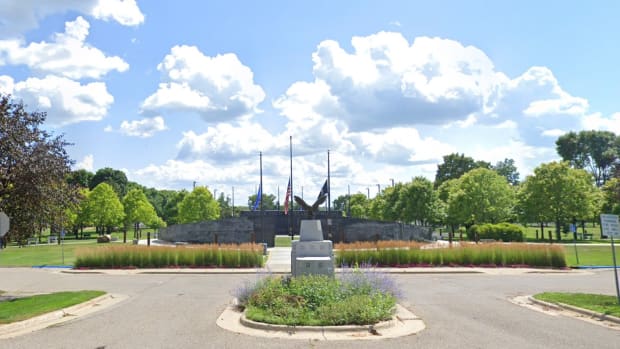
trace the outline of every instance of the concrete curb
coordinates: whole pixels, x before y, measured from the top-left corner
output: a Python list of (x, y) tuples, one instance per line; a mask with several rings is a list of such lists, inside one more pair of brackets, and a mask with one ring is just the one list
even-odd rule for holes
[[(499, 275), (540, 274), (582, 274), (591, 272), (584, 270), (564, 270), (544, 269), (522, 268), (471, 268), (465, 267), (461, 268), (451, 267), (425, 267), (423, 268), (375, 268), (375, 270), (388, 274), (476, 274)], [(250, 268), (236, 269), (230, 268), (212, 269), (190, 268), (164, 268), (160, 269), (108, 269), (60, 270), (56, 272), (71, 274), (106, 274), (113, 275), (162, 274), (250, 274), (262, 274), (285, 275), (290, 274), (290, 271), (272, 270), (265, 268)], [(341, 273), (341, 268), (335, 268), (335, 274)]]
[(603, 321), (607, 321), (615, 323), (620, 325), (620, 318), (610, 315), (608, 315), (585, 309), (562, 303), (552, 303), (536, 299), (532, 296), (528, 296), (528, 300), (533, 303), (536, 304), (549, 307), (553, 309), (560, 310), (568, 310), (574, 312), (593, 318)]
[(218, 326), (226, 330), (251, 336), (286, 339), (303, 340), (367, 340), (393, 338), (417, 334), (426, 327), (423, 321), (405, 308), (397, 304), (395, 316), (390, 320), (371, 325), (335, 326), (294, 326), (276, 325), (256, 322), (246, 318), (243, 312), (238, 311), (234, 305), (229, 305), (220, 316), (216, 322)]
[(79, 304), (66, 308), (44, 314), (25, 320), (4, 325), (0, 325), (0, 339), (10, 338), (36, 331), (54, 325), (75, 319), (77, 317), (83, 316), (113, 305), (126, 299), (128, 296), (116, 294), (106, 294), (101, 296)]

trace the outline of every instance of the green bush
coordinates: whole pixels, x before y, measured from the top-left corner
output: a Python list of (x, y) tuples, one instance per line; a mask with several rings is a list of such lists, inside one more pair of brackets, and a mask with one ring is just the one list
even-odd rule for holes
[(241, 305), (246, 307), (246, 316), (250, 319), (255, 321), (292, 326), (297, 325), (323, 326), (328, 325), (367, 325), (391, 318), (396, 304), (396, 291), (390, 280), (375, 272), (367, 272), (362, 268), (357, 268), (352, 272), (344, 273), (340, 279), (319, 275), (300, 276), (295, 278), (285, 277), (269, 277), (255, 284), (251, 289), (251, 295), (242, 297), (248, 301)]
[(474, 225), (469, 228), (468, 238), (473, 241), (477, 235), (479, 239), (492, 239), (497, 241), (510, 242), (523, 242), (525, 234), (522, 227), (514, 224), (506, 223), (500, 223), (498, 224), (486, 224)]

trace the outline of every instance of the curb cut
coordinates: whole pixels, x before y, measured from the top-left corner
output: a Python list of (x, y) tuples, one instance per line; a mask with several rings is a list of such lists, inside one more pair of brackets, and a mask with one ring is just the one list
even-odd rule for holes
[(620, 325), (620, 318), (610, 315), (600, 313), (586, 309), (562, 303), (552, 303), (536, 299), (532, 296), (528, 296), (528, 300), (536, 304), (549, 307), (558, 310), (567, 310), (582, 314), (583, 315), (603, 321), (607, 321), (615, 323)]

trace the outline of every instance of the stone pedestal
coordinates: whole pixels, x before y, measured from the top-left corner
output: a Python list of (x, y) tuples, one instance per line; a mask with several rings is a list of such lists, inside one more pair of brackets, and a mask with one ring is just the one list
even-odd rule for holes
[(334, 276), (334, 262), (332, 241), (327, 240), (323, 240), (323, 237), (320, 220), (302, 220), (300, 228), (300, 241), (292, 241), (291, 264), (292, 276), (305, 275), (325, 275)]

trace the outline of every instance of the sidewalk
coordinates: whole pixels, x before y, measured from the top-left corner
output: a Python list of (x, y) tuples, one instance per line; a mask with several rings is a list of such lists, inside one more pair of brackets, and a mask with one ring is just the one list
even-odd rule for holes
[(272, 248), (268, 248), (268, 258), (266, 263), (265, 268), (271, 272), (278, 273), (291, 273), (291, 255), (292, 247), (274, 247)]

